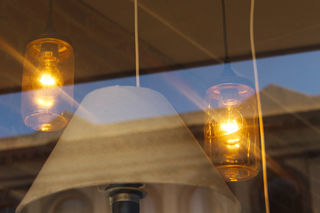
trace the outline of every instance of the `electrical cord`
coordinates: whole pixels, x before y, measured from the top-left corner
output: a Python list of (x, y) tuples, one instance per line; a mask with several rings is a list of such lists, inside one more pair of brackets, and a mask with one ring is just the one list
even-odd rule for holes
[(134, 0), (134, 24), (135, 48), (135, 61), (136, 79), (136, 87), (140, 87), (140, 74), (139, 55), (139, 43), (138, 26), (138, 0)]
[(265, 202), (266, 213), (270, 213), (269, 201), (268, 190), (267, 169), (266, 157), (265, 144), (265, 140), (263, 124), (262, 110), (259, 89), (258, 72), (256, 58), (256, 54), (254, 36), (254, 16), (255, 0), (251, 0), (250, 11), (250, 42), (252, 58), (253, 69), (254, 73), (254, 77), (256, 92), (257, 103), (259, 118), (260, 135), (261, 149), (262, 166), (263, 174), (264, 194)]
[(221, 0), (222, 10), (222, 19), (223, 31), (224, 41), (225, 57), (225, 61), (229, 61), (229, 57), (228, 44), (227, 25), (226, 14), (226, 9), (225, 0)]

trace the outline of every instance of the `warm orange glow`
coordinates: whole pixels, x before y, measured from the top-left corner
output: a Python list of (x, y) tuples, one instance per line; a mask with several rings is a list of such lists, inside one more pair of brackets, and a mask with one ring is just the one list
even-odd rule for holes
[(239, 130), (239, 126), (236, 120), (228, 120), (226, 121), (221, 123), (220, 126), (220, 130), (221, 130), (223, 135), (229, 135), (238, 131)]
[(40, 79), (40, 83), (44, 86), (54, 86), (56, 85), (56, 81), (55, 76), (54, 78), (51, 74), (47, 73), (45, 73), (41, 75)]
[(222, 136), (220, 138), (222, 143), (226, 143), (225, 147), (226, 146), (229, 149), (237, 149), (241, 146), (239, 145), (242, 131), (240, 126), (236, 120), (229, 120), (231, 119), (223, 121), (221, 123), (217, 125), (217, 130), (215, 130), (217, 134)]

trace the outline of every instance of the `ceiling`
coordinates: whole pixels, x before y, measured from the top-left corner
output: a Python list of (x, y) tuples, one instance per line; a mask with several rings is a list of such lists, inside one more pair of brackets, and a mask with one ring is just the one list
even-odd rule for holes
[[(189, 67), (213, 64), (223, 62), (224, 55), (220, 0), (204, 0), (200, 1), (184, 0), (155, 0), (151, 1), (139, 0), (139, 25), (141, 74), (179, 69)], [(57, 31), (70, 39), (75, 50), (76, 62), (75, 83), (85, 82), (134, 75), (133, 8), (133, 0), (54, 0), (54, 21)], [(287, 1), (268, 0), (270, 1), (256, 1), (255, 22), (256, 49), (259, 57), (270, 56), (319, 49), (320, 37), (320, 2), (316, 0), (307, 0), (302, 2), (297, 0)], [(38, 0), (1, 0), (0, 8), (0, 93), (20, 91), (24, 49), (27, 43), (36, 35), (41, 33), (45, 26), (48, 13), (48, 1)], [(249, 18), (250, 0), (226, 0), (228, 41), (231, 60), (241, 60), (250, 59)]]

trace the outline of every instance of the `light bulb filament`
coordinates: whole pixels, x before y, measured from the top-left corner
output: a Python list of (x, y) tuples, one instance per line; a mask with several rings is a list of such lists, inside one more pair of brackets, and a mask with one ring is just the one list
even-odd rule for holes
[(43, 73), (40, 79), (40, 83), (44, 86), (55, 86), (56, 84), (56, 79), (50, 74), (49, 73), (45, 73), (44, 75)]
[(224, 135), (228, 135), (236, 132), (240, 129), (238, 124), (236, 120), (229, 120), (220, 124), (220, 129), (223, 133)]

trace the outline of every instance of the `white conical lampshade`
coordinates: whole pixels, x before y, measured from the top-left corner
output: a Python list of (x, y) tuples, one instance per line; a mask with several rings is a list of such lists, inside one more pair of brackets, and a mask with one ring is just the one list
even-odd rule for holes
[[(86, 96), (58, 142), (55, 148), (39, 173), (32, 186), (17, 209), (18, 213), (31, 203), (36, 203), (59, 192), (75, 189), (91, 190), (90, 197), (94, 197), (92, 190), (96, 193), (95, 186), (114, 183), (145, 183), (147, 194), (153, 195), (152, 190), (153, 185), (164, 189), (172, 184), (176, 186), (205, 187), (209, 188), (214, 194), (214, 200), (220, 199), (223, 203), (221, 212), (239, 212), (239, 204), (218, 173), (210, 163), (197, 143), (189, 133), (173, 108), (163, 96), (157, 92), (144, 88), (115, 86), (101, 89), (92, 92)], [(174, 210), (164, 209), (165, 212), (184, 212), (179, 208), (174, 206)], [(158, 202), (156, 198), (151, 196), (147, 199), (143, 199), (142, 204), (149, 199), (155, 199), (154, 203)], [(160, 197), (165, 194), (173, 196), (172, 193), (161, 193)], [(147, 211), (142, 208), (142, 212)]]

